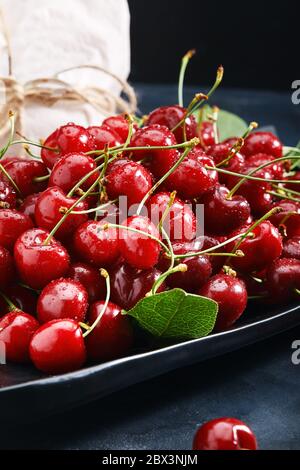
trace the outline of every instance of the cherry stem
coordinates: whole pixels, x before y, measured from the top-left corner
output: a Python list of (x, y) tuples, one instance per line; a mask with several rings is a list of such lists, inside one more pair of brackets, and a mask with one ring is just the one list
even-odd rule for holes
[(4, 156), (9, 148), (12, 144), (14, 136), (15, 130), (15, 122), (14, 113), (11, 111), (9, 111), (8, 116), (9, 116), (10, 126), (10, 132), (8, 140), (6, 144), (0, 152), (0, 159)]
[(217, 245), (201, 251), (197, 252), (193, 252), (179, 255), (175, 255), (175, 259), (179, 259), (191, 257), (195, 256), (199, 256), (207, 254), (210, 254), (216, 250), (232, 242), (237, 240), (243, 236), (247, 232), (240, 234), (239, 234)]
[(266, 191), (266, 193), (267, 193), (274, 196), (279, 198), (293, 201), (298, 202), (300, 202), (300, 198), (297, 198), (284, 194), (283, 195), (277, 192), (271, 191)]
[(272, 186), (281, 191), (286, 193), (295, 194), (300, 196), (300, 192), (295, 190), (291, 190), (290, 188), (286, 188), (282, 186), (274, 184)]
[(170, 256), (171, 256), (169, 249), (166, 244), (156, 237), (146, 232), (123, 225), (110, 223), (106, 223), (101, 227), (99, 228), (103, 230), (107, 230), (110, 228), (117, 228), (122, 230), (126, 230), (135, 233), (137, 233), (153, 240), (160, 244), (166, 253)]
[(178, 265), (177, 266), (170, 269), (161, 275), (153, 284), (151, 292), (150, 292), (145, 296), (148, 297), (152, 295), (155, 295), (157, 291), (169, 275), (179, 272), (186, 272), (188, 269), (187, 265), (182, 263)]
[(214, 139), (216, 144), (219, 144), (218, 126), (218, 117), (220, 109), (216, 106), (214, 106), (212, 110), (212, 118), (211, 118), (213, 125), (213, 129)]
[(171, 269), (173, 268), (175, 263), (175, 259), (173, 247), (169, 237), (163, 226), (161, 228), (161, 232), (164, 237), (166, 240), (170, 253), (170, 264), (169, 269)]
[(161, 231), (165, 220), (170, 211), (175, 199), (177, 192), (175, 191), (173, 191), (170, 196), (169, 200), (166, 207), (158, 224), (158, 230)]
[(23, 195), (22, 194), (18, 186), (6, 170), (0, 162), (0, 170), (6, 177), (10, 182), (14, 188), (18, 193), (19, 195)]
[(88, 196), (98, 184), (101, 177), (100, 175), (97, 179), (83, 195), (77, 200), (75, 202), (62, 216), (62, 217), (59, 221), (51, 231), (44, 242), (43, 241), (43, 245), (48, 245), (50, 242), (52, 238), (63, 223), (69, 215), (70, 215), (74, 208)]
[(16, 140), (11, 143), (11, 147), (13, 145), (18, 145), (23, 144), (33, 146), (50, 151), (52, 151), (56, 153), (59, 153), (59, 148), (49, 147), (39, 143), (27, 140)]
[[(246, 237), (261, 223), (271, 217), (271, 216), (280, 212), (282, 212), (283, 209), (279, 207), (274, 207), (251, 225), (246, 231), (240, 239), (238, 240), (233, 249), (232, 252), (236, 252), (240, 247)], [(226, 265), (227, 263), (227, 259), (225, 263)]]
[(215, 166), (220, 167), (228, 164), (231, 159), (232, 158), (240, 151), (244, 144), (244, 141), (252, 131), (252, 130), (257, 128), (258, 124), (255, 122), (251, 122), (242, 137), (238, 139), (236, 143), (232, 146), (227, 157), (222, 161)]
[(296, 294), (300, 295), (300, 290), (296, 288), (294, 290)]
[(20, 310), (1, 290), (0, 293), (0, 294), (7, 304), (9, 308), (10, 311), (15, 311)]
[(37, 183), (46, 181), (50, 178), (50, 174), (42, 176), (38, 177), (36, 177), (32, 180)]
[(182, 162), (193, 148), (200, 143), (199, 138), (194, 138), (189, 141), (189, 142), (185, 144), (185, 150), (181, 156), (173, 166), (164, 175), (160, 180), (156, 182), (154, 186), (149, 190), (140, 203), (137, 210), (136, 214), (139, 216), (145, 203), (148, 199), (157, 189), (177, 168)]
[(195, 54), (196, 53), (195, 49), (192, 49), (187, 52), (183, 57), (181, 63), (178, 86), (178, 100), (179, 106), (184, 107), (183, 94), (184, 80), (187, 67), (191, 59)]
[(100, 272), (101, 276), (105, 278), (106, 284), (106, 291), (107, 289), (105, 302), (102, 308), (100, 313), (97, 318), (94, 322), (83, 335), (84, 338), (88, 336), (95, 328), (99, 323), (105, 312), (109, 302), (110, 296), (110, 279), (109, 274), (105, 269), (101, 269)]
[(284, 225), (287, 220), (292, 216), (294, 215), (298, 215), (298, 212), (294, 211), (289, 211), (282, 219), (279, 224), (280, 225)]
[(23, 147), (26, 152), (30, 157), (35, 159), (41, 161), (41, 158), (38, 156), (32, 153), (34, 152), (31, 152), (30, 147), (27, 145), (23, 145)]
[[(234, 194), (245, 181), (255, 173), (261, 169), (278, 162), (294, 159), (298, 159), (299, 158), (295, 156), (291, 156), (289, 157), (281, 157), (265, 163), (250, 171), (248, 175), (243, 175), (239, 182), (231, 189), (229, 193), (226, 197), (227, 199), (231, 199)], [(265, 179), (265, 181), (268, 181), (272, 183), (292, 183), (299, 184), (300, 180), (273, 180), (269, 179), (269, 180)], [(236, 175), (240, 176), (239, 174)], [(226, 170), (221, 170), (224, 171)]]
[[(102, 209), (104, 209), (112, 204), (116, 203), (118, 200), (119, 199), (114, 199), (116, 200), (109, 201), (96, 207), (81, 211), (72, 211), (71, 214), (76, 215), (80, 215), (93, 213), (98, 211), (101, 212), (102, 212)], [(106, 212), (104, 211), (103, 211), (104, 214)]]

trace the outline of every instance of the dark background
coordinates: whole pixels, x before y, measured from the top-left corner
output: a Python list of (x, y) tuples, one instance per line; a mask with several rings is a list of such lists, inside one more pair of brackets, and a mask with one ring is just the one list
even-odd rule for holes
[(290, 91), (292, 81), (300, 78), (299, 56), (300, 48), (300, 2), (293, 1), (275, 2), (253, 0), (249, 1), (169, 0), (129, 0), (131, 15), (132, 59), (132, 69), (131, 80), (149, 83), (173, 83), (177, 81), (180, 59), (188, 49), (197, 48), (197, 54), (194, 58), (187, 73), (187, 83), (196, 85), (201, 84), (209, 84), (214, 81), (216, 68), (220, 64), (224, 65), (225, 71), (223, 86), (250, 88), (260, 88)]

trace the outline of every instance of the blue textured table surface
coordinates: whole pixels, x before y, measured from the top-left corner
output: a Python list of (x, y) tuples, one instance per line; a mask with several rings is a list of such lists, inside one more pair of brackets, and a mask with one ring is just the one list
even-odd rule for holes
[[(296, 339), (300, 339), (300, 327), (263, 342), (203, 363), (186, 368), (129, 388), (81, 408), (29, 425), (12, 424), (8, 427), (0, 428), (0, 449), (102, 449), (107, 450), (126, 449), (189, 449), (197, 425), (209, 419), (222, 416), (233, 416), (247, 422), (255, 431), (261, 449), (300, 449), (300, 367), (291, 363), (291, 344)], [(220, 107), (239, 114), (248, 121), (256, 120), (262, 126), (271, 124), (275, 126), (279, 135), (286, 145), (294, 145), (300, 138), (300, 106), (292, 105), (290, 93), (282, 94), (261, 91), (225, 90), (216, 93), (215, 101)], [(176, 101), (176, 86), (161, 86), (137, 85), (141, 111), (146, 113), (160, 104), (169, 104)], [(196, 90), (191, 88), (186, 91), (188, 99)]]

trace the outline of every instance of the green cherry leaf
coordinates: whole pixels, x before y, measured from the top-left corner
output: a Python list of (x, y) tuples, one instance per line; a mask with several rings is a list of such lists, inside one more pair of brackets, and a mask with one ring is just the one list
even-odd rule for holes
[[(243, 135), (246, 131), (248, 127), (247, 123), (243, 119), (236, 115), (230, 112), (220, 109), (218, 116), (218, 126), (220, 141), (221, 142), (226, 139), (232, 137), (239, 137)], [(202, 111), (202, 108), (196, 112), (196, 119), (201, 116), (202, 120), (207, 120), (208, 116), (212, 114), (212, 109), (209, 105), (205, 105)]]
[(171, 290), (143, 298), (132, 309), (124, 313), (136, 319), (140, 327), (157, 337), (168, 338), (194, 339), (206, 336), (213, 330), (218, 312), (218, 304), (214, 301), (210, 299), (196, 295), (186, 293), (184, 290), (176, 288)]

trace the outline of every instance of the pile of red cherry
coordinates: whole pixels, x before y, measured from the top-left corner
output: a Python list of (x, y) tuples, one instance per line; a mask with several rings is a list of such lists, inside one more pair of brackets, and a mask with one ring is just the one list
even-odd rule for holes
[[(44, 373), (62, 373), (80, 368), (87, 361), (107, 361), (129, 353), (134, 344), (134, 330), (129, 318), (122, 314), (122, 309), (129, 310), (151, 290), (153, 285), (170, 267), (170, 257), (163, 251), (166, 244), (173, 253), (173, 270), (160, 285), (158, 292), (174, 287), (215, 300), (220, 305), (215, 328), (217, 332), (230, 327), (244, 312), (249, 297), (258, 297), (265, 302), (285, 303), (297, 298), (300, 287), (300, 206), (297, 182), (300, 178), (300, 172), (290, 170), (291, 160), (283, 158), (283, 147), (277, 137), (267, 132), (252, 132), (243, 140), (235, 138), (219, 143), (213, 122), (205, 121), (199, 124), (193, 115), (188, 116), (185, 108), (176, 105), (158, 108), (140, 123), (123, 115), (108, 118), (100, 125), (86, 129), (74, 124), (62, 126), (49, 136), (42, 146), (41, 159), (35, 157), (5, 156), (1, 159), (0, 202), (0, 277), (2, 317), (0, 321), (0, 341), (5, 343), (7, 360), (21, 363), (30, 361)], [(139, 211), (115, 224), (109, 223), (104, 209), (111, 200), (110, 209), (118, 213), (119, 196), (127, 196), (129, 206), (143, 203), (161, 219), (168, 213), (169, 219), (168, 246), (161, 229)], [(196, 238), (197, 222), (195, 213), (187, 203), (204, 205), (205, 236)], [(180, 239), (175, 237), (175, 224), (184, 225), (184, 233)], [(110, 298), (106, 297), (109, 277)], [(186, 268), (176, 271), (178, 264)]]

